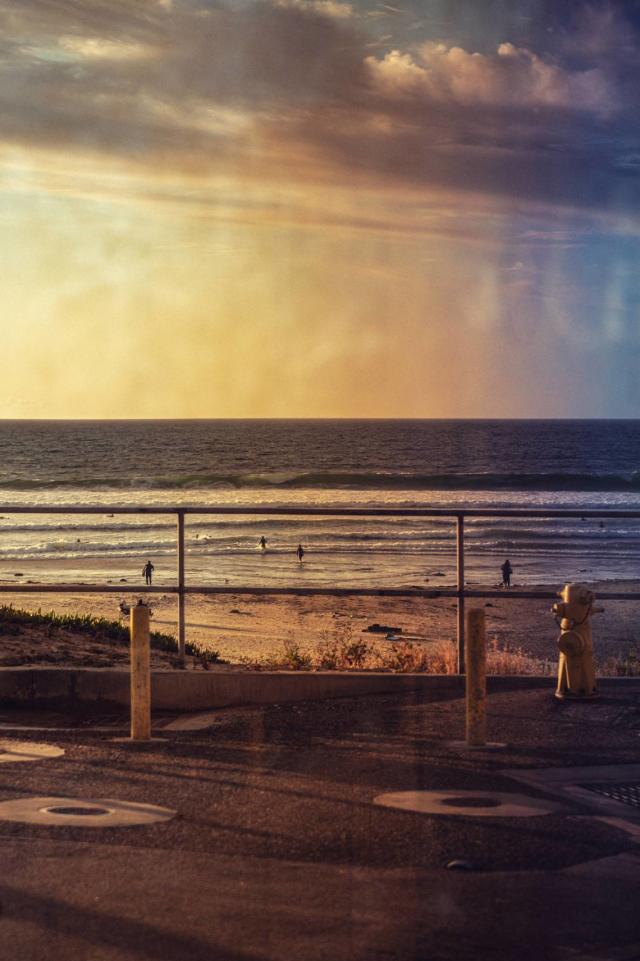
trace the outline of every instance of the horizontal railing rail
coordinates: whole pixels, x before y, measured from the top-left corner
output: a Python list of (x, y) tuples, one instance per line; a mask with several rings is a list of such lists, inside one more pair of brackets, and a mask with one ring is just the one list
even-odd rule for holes
[(450, 518), (463, 517), (503, 517), (507, 516), (541, 518), (549, 517), (596, 518), (640, 518), (640, 509), (618, 509), (600, 508), (596, 509), (534, 508), (485, 508), (377, 507), (365, 508), (343, 507), (317, 507), (305, 505), (263, 506), (216, 505), (154, 506), (119, 505), (109, 506), (88, 505), (78, 506), (57, 505), (45, 506), (23, 505), (0, 505), (1, 513), (101, 515), (107, 517), (113, 514), (204, 515), (226, 514), (235, 515), (269, 515), (362, 516), (417, 516)]
[[(357, 508), (353, 507), (319, 507), (304, 505), (270, 506), (206, 505), (164, 506), (156, 505), (1, 505), (0, 514), (75, 515), (100, 515), (107, 519), (116, 515), (155, 515), (174, 516), (177, 521), (177, 583), (173, 585), (138, 585), (134, 593), (178, 595), (178, 647), (180, 661), (185, 660), (185, 601), (188, 594), (215, 595), (310, 596), (345, 597), (369, 596), (382, 597), (452, 598), (457, 600), (457, 626), (458, 672), (464, 674), (464, 620), (466, 599), (504, 598), (510, 600), (555, 599), (558, 593), (548, 590), (519, 590), (473, 589), (465, 586), (465, 519), (506, 517), (544, 519), (552, 518), (597, 519), (640, 519), (640, 509), (508, 508), (476, 507), (472, 508), (392, 507)], [(185, 562), (185, 518), (198, 515), (351, 517), (435, 517), (454, 522), (456, 530), (456, 588), (414, 588), (262, 587), (255, 585), (187, 585)], [(131, 593), (131, 586), (96, 583), (71, 584), (65, 582), (44, 584), (0, 584), (0, 594), (51, 593)], [(598, 594), (598, 600), (632, 601), (640, 599), (640, 591), (603, 591)]]

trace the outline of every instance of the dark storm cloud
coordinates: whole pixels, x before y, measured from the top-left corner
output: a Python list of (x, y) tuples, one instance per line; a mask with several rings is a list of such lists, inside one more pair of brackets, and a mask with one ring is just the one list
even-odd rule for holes
[(636, 103), (640, 72), (639, 11), (636, 3), (476, 3), (471, 0), (438, 3), (416, 5), (399, 7), (414, 38), (395, 48), (370, 47), (369, 17), (381, 9), (320, 0), (279, 0), (228, 5), (165, 0), (131, 3), (114, 0), (26, 0), (0, 6), (4, 41), (0, 55), (0, 132), (10, 144), (94, 151), (150, 163), (207, 170), (226, 165), (279, 167), (282, 176), (297, 176), (293, 158), (305, 156), (305, 176), (335, 176), (345, 183), (364, 176), (582, 207), (611, 208), (636, 215), (639, 201), (640, 125)]
[[(160, 0), (131, 5), (108, 2), (49, 3), (27, 0), (15, 12), (0, 4), (4, 37), (13, 37), (13, 48), (24, 55), (4, 68), (31, 70), (34, 78), (48, 70), (47, 81), (81, 79), (87, 87), (87, 98), (113, 88), (159, 96), (240, 100), (253, 104), (264, 99), (282, 98), (287, 101), (340, 95), (362, 79), (361, 46), (355, 35), (332, 18), (318, 13), (311, 7), (261, 1), (237, 8), (179, 2), (164, 5)], [(81, 41), (87, 41), (84, 57)]]
[(236, 9), (205, 5), (160, 3), (74, 2), (50, 3), (27, 0), (19, 6), (0, 5), (6, 52), (0, 67), (0, 132), (10, 143), (100, 150), (117, 155), (150, 159), (205, 168), (222, 160), (228, 151), (236, 151), (242, 161), (242, 145), (234, 129), (223, 130), (215, 121), (216, 110), (244, 110), (258, 120), (263, 113), (279, 118), (284, 126), (292, 114), (311, 105), (342, 102), (364, 82), (365, 70), (356, 36), (329, 17), (309, 10), (260, 2)]

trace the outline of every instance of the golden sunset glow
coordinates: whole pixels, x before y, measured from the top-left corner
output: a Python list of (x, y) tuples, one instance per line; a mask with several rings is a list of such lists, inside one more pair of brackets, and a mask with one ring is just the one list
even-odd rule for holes
[[(2, 8), (8, 47), (4, 70), (4, 137), (0, 155), (3, 255), (3, 373), (0, 392), (4, 417), (398, 417), (630, 415), (637, 411), (637, 280), (631, 268), (639, 243), (635, 181), (623, 171), (635, 155), (627, 140), (617, 148), (615, 132), (628, 117), (622, 82), (609, 57), (621, 20), (584, 13), (573, 36), (583, 53), (571, 56), (534, 28), (526, 43), (514, 18), (479, 24), (473, 44), (453, 3), (445, 19), (439, 4), (401, 8), (318, 0), (242, 3), (169, 2), (48, 4), (31, 1)], [(594, 167), (594, 142), (606, 130), (611, 140), (605, 175)], [(596, 50), (595, 33), (612, 44)]]

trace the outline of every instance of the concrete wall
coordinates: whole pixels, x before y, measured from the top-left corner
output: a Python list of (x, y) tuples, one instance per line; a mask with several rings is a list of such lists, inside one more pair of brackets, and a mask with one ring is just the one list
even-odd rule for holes
[[(163, 671), (152, 674), (152, 702), (154, 709), (191, 711), (247, 704), (262, 704), (386, 693), (421, 692), (423, 696), (444, 691), (463, 696), (465, 680), (457, 676), (408, 674), (316, 672), (219, 672)], [(98, 709), (108, 705), (129, 706), (129, 670), (16, 667), (0, 669), (0, 704), (91, 706)], [(520, 677), (489, 678), (489, 689), (512, 689), (517, 687), (548, 686), (551, 692), (555, 686), (554, 678)]]
[[(152, 706), (156, 710), (193, 711), (240, 705), (276, 703), (415, 691), (426, 697), (431, 693), (447, 692), (454, 696), (464, 695), (464, 678), (448, 675), (318, 672), (219, 672), (163, 671), (152, 674)], [(76, 669), (33, 667), (0, 668), (0, 704), (82, 707), (100, 709), (109, 705), (129, 706), (130, 682), (128, 669)], [(546, 676), (493, 676), (488, 678), (489, 692), (546, 687), (552, 695), (556, 684), (555, 678)], [(598, 680), (600, 689), (637, 685), (638, 678), (606, 678)]]

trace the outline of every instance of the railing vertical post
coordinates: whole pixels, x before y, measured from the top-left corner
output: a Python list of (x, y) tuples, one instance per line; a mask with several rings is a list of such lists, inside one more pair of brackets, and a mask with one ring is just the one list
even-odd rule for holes
[(185, 661), (185, 555), (184, 526), (185, 516), (183, 511), (178, 511), (177, 518), (177, 566), (178, 588), (178, 654), (181, 665), (184, 665)]
[(456, 524), (457, 596), (457, 674), (465, 674), (465, 622), (464, 571), (464, 514), (458, 514)]

